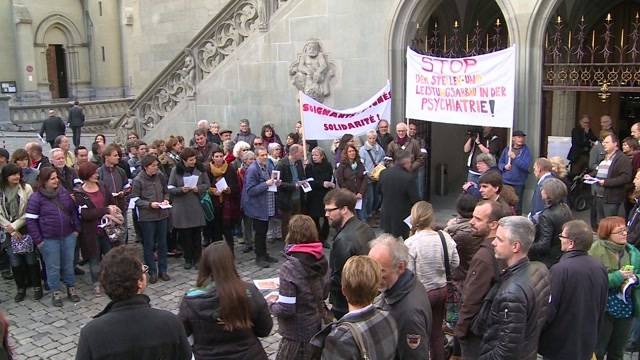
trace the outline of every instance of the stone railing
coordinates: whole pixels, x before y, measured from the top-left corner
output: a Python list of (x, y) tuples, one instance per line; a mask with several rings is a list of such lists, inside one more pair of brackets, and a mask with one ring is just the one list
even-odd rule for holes
[[(42, 123), (48, 116), (48, 112), (51, 108), (66, 122), (72, 104), (68, 103), (50, 103), (52, 104), (29, 105), (13, 105), (9, 106), (9, 111), (10, 123), (7, 125), (14, 130), (21, 131), (31, 131), (39, 129)], [(123, 99), (117, 99), (90, 101), (82, 102), (81, 106), (84, 112), (86, 121), (85, 125), (86, 131), (96, 131), (109, 128), (109, 126), (114, 119), (120, 119), (127, 111), (130, 105), (134, 102), (134, 98), (127, 98)]]
[(116, 128), (116, 137), (121, 140), (125, 140), (127, 131), (135, 131), (142, 135), (153, 128), (183, 100), (193, 98), (196, 94), (197, 85), (240, 46), (250, 35), (258, 31), (267, 31), (270, 18), (280, 6), (281, 0), (231, 0), (192, 40), (178, 56), (139, 94), (126, 113), (122, 117), (111, 122), (112, 128)]

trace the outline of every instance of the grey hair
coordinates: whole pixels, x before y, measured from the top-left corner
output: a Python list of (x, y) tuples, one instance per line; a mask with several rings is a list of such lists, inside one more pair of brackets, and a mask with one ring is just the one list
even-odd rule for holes
[(241, 151), (243, 150), (250, 149), (251, 147), (249, 144), (243, 141), (239, 141), (234, 145), (233, 150), (233, 156), (237, 158), (241, 156)]
[(250, 123), (248, 119), (242, 119), (238, 122), (241, 124), (251, 125), (250, 124)]
[(225, 153), (229, 151), (233, 151), (235, 144), (236, 143), (232, 140), (227, 140), (223, 142), (223, 150)]
[(499, 226), (504, 228), (508, 233), (508, 239), (510, 243), (514, 243), (516, 241), (520, 242), (523, 253), (527, 253), (529, 250), (534, 240), (535, 232), (535, 226), (530, 220), (522, 216), (507, 216), (498, 221)]
[(289, 147), (289, 154), (297, 154), (298, 152), (302, 152), (303, 148), (302, 146), (297, 144), (294, 144)]
[(267, 147), (268, 151), (269, 155), (270, 154), (277, 149), (281, 149), (282, 147), (279, 143), (273, 142), (274, 143), (269, 143)]
[(379, 245), (387, 248), (392, 261), (393, 266), (397, 266), (401, 262), (407, 263), (409, 256), (409, 251), (405, 243), (392, 235), (387, 233), (383, 233), (377, 237), (373, 240), (369, 242), (369, 248), (371, 249), (374, 247)]
[(57, 152), (61, 152), (64, 156), (65, 155), (64, 151), (60, 148), (57, 147), (50, 150), (49, 155), (50, 158), (53, 158), (55, 153)]
[(564, 182), (556, 178), (551, 177), (545, 180), (542, 184), (542, 189), (545, 193), (547, 198), (547, 202), (553, 205), (557, 204), (563, 201), (567, 195), (568, 191), (566, 186)]
[(249, 159), (254, 159), (256, 158), (256, 154), (252, 151), (248, 150), (249, 151), (245, 151), (242, 155), (242, 160), (243, 162)]
[(204, 120), (199, 120), (197, 123), (197, 127), (199, 128), (202, 126), (200, 125), (205, 125), (205, 123), (207, 128), (209, 127), (209, 123), (208, 120), (206, 120), (202, 119)]
[(371, 129), (372, 130), (367, 131), (366, 136), (367, 134), (367, 137), (371, 135), (378, 137), (377, 136), (377, 132), (375, 130)]
[(476, 158), (476, 163), (478, 162), (482, 162), (486, 164), (486, 165), (490, 167), (494, 167), (496, 166), (496, 162), (495, 158), (492, 154), (486, 153), (480, 153)]

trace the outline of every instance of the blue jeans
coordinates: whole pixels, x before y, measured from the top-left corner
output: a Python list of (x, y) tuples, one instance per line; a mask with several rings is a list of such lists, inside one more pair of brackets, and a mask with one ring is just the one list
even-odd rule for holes
[(60, 275), (62, 271), (63, 281), (68, 288), (75, 286), (74, 263), (74, 256), (77, 237), (73, 233), (62, 239), (45, 239), (40, 247), (40, 251), (44, 259), (47, 276), (47, 283), (51, 291), (60, 291)]
[[(151, 275), (162, 274), (167, 272), (167, 219), (155, 221), (143, 221), (139, 222), (140, 229), (142, 233), (144, 261), (149, 268), (149, 274)], [(154, 259), (154, 247), (157, 251), (158, 260), (157, 269)]]
[[(367, 186), (367, 191), (365, 196), (365, 200), (364, 209), (368, 218), (371, 216), (377, 208), (380, 199), (379, 192), (377, 186), (378, 182), (369, 182)], [(367, 220), (369, 219), (365, 219), (365, 221)]]

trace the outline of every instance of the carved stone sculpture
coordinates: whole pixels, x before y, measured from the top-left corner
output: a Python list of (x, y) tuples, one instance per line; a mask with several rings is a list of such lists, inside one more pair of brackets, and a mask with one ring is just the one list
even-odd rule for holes
[(183, 68), (178, 71), (179, 77), (180, 75), (179, 84), (182, 88), (184, 92), (185, 96), (189, 97), (194, 96), (195, 92), (195, 68), (194, 59), (188, 51), (189, 50), (185, 50), (186, 55)]
[(289, 74), (291, 79), (291, 83), (299, 90), (318, 101), (323, 102), (326, 97), (330, 95), (330, 79), (334, 76), (333, 65), (328, 61), (328, 57), (323, 52), (319, 40), (313, 39), (305, 44), (303, 51), (291, 65), (289, 69)]

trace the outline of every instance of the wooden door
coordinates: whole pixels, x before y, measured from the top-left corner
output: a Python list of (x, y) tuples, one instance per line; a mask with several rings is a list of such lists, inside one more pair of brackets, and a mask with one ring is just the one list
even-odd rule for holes
[(59, 90), (59, 84), (56, 57), (56, 52), (55, 45), (49, 45), (46, 51), (47, 71), (50, 93), (51, 91), (51, 97), (55, 99), (60, 97)]

